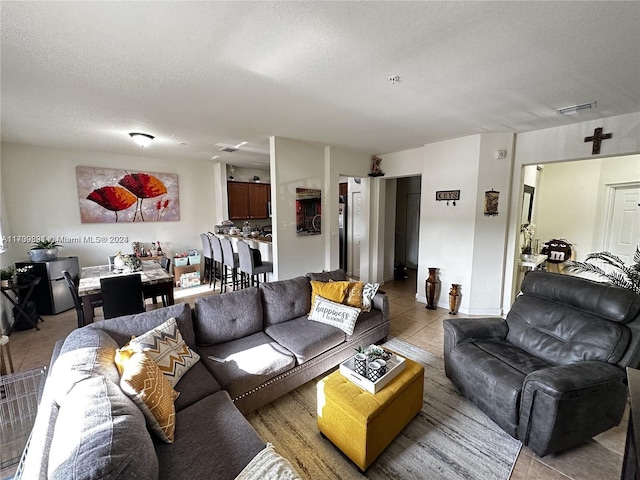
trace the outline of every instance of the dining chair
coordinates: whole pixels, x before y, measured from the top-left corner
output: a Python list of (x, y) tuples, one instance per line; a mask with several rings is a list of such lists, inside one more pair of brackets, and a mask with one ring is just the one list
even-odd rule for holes
[(141, 276), (138, 274), (112, 276), (106, 277), (100, 279), (103, 303), (103, 310), (105, 319), (126, 315), (145, 312), (145, 302), (142, 287)]
[[(238, 241), (237, 245), (239, 260), (239, 270), (247, 277), (246, 286), (259, 285), (260, 274), (263, 274), (265, 283), (267, 280), (267, 273), (273, 273), (273, 262), (261, 261), (261, 265), (256, 265), (255, 249), (251, 248), (249, 244), (243, 241)], [(244, 284), (244, 279), (242, 281)]]
[(108, 258), (108, 265), (111, 267), (113, 267), (114, 263), (114, 258), (115, 260), (116, 255), (109, 255)]
[[(238, 275), (237, 275), (239, 264), (239, 259), (238, 254), (233, 251), (233, 247), (231, 242), (228, 238), (224, 237), (219, 239), (220, 241), (223, 253), (223, 265), (224, 271), (222, 277), (221, 291), (227, 292), (228, 283), (232, 283), (232, 289), (235, 291), (238, 285)], [(229, 268), (232, 271), (229, 273)]]
[(210, 234), (210, 237), (213, 255), (213, 288), (215, 291), (216, 285), (216, 279), (220, 277), (221, 286), (223, 282), (222, 276), (223, 264), (223, 253), (220, 238), (214, 234)]
[[(153, 303), (156, 304), (158, 303), (158, 298), (159, 296), (164, 307), (168, 306), (168, 301), (166, 293), (159, 293), (153, 286), (148, 287), (148, 291), (144, 291), (144, 296), (145, 300), (151, 298)], [(165, 256), (160, 259), (160, 265), (166, 272), (170, 273), (171, 259)]]
[[(78, 293), (78, 285), (75, 280), (74, 276), (73, 276), (65, 269), (62, 273), (72, 297), (77, 315), (77, 320), (78, 328), (82, 328), (85, 324), (85, 320), (83, 308), (83, 304), (81, 298)], [(77, 278), (77, 274), (75, 277)]]
[(211, 286), (213, 279), (213, 255), (210, 237), (207, 233), (200, 234), (203, 250), (202, 255), (204, 259), (204, 278), (209, 280), (209, 286)]

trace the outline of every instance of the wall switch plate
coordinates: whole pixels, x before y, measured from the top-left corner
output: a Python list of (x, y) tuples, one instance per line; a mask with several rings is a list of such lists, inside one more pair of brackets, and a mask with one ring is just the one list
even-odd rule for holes
[(507, 155), (507, 151), (505, 150), (498, 150), (496, 155), (496, 159), (505, 159)]

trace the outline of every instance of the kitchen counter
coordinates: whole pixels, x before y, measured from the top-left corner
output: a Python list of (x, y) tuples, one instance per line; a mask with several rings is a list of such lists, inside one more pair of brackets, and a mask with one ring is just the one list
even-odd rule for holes
[(240, 234), (236, 235), (228, 234), (217, 234), (220, 236), (224, 236), (230, 238), (234, 238), (240, 240), (248, 240), (265, 243), (271, 244), (272, 242), (272, 238), (270, 237), (262, 237), (264, 236), (252, 237), (251, 236), (245, 237)]

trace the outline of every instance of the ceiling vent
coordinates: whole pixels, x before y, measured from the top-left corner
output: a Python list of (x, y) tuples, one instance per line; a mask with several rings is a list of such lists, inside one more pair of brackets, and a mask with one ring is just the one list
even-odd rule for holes
[(219, 151), (224, 152), (233, 153), (239, 150), (237, 148), (229, 147), (223, 147), (219, 149)]

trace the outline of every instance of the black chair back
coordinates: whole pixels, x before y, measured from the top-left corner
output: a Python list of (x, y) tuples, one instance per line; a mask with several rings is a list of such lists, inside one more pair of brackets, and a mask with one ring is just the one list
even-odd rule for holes
[(141, 276), (137, 274), (100, 278), (103, 303), (104, 319), (127, 315), (145, 312), (145, 305), (142, 287)]
[(165, 271), (170, 272), (171, 260), (171, 259), (165, 256), (161, 259), (160, 264)]
[(82, 301), (78, 293), (78, 288), (79, 278), (77, 275), (73, 276), (65, 269), (62, 273), (64, 277), (72, 297), (76, 311), (77, 315), (78, 328), (84, 327), (85, 323), (84, 314)]

